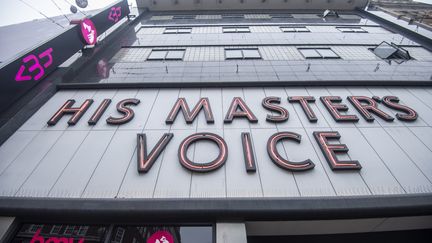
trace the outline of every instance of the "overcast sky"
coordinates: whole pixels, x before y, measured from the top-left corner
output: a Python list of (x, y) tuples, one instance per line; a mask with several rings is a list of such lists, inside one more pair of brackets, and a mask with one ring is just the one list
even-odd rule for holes
[[(39, 11), (46, 15), (50, 17), (57, 16), (64, 14), (72, 14), (70, 11), (70, 7), (73, 3), (76, 7), (75, 0), (0, 0), (0, 26), (10, 25), (13, 24), (30, 21), (36, 19), (44, 18), (41, 14), (24, 4), (24, 2), (32, 6)], [(84, 9), (79, 9), (85, 11), (103, 8), (119, 0), (88, 0), (88, 6)], [(129, 3), (136, 6), (136, 0), (128, 0)], [(57, 8), (55, 4), (57, 4), (59, 8)]]
[[(22, 1), (27, 3), (37, 9), (37, 10), (50, 17), (57, 16), (64, 14), (71, 14), (70, 9), (71, 4), (76, 5), (74, 0), (0, 0), (0, 26), (14, 24), (29, 21), (36, 19), (44, 18), (41, 14), (29, 7), (25, 5)], [(88, 6), (84, 9), (80, 9), (85, 11), (103, 8), (104, 7), (118, 0), (88, 0)], [(136, 0), (128, 0), (129, 4), (136, 6)], [(432, 4), (432, 0), (415, 0), (417, 1), (424, 2)], [(55, 6), (54, 2), (59, 6), (60, 10)]]

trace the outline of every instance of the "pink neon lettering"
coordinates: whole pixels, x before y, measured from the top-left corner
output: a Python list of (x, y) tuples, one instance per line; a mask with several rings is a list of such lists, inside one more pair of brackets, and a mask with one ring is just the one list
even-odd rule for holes
[[(20, 67), (15, 77), (15, 80), (19, 82), (20, 81), (26, 81), (34, 79), (36, 81), (43, 77), (45, 73), (45, 68), (48, 68), (53, 62), (52, 52), (53, 50), (52, 48), (48, 48), (48, 49), (41, 53), (40, 53), (37, 58), (34, 54), (31, 54), (23, 58), (23, 63)], [(26, 68), (25, 64), (30, 62), (31, 61), (35, 62), (29, 67), (28, 66), (28, 71), (29, 73), (33, 73), (33, 71), (38, 70), (37, 75), (36, 73), (33, 77), (30, 75), (23, 75), (24, 71), (25, 73)], [(48, 60), (42, 66), (40, 60), (45, 57), (48, 57)]]
[[(49, 238), (45, 241), (44, 237), (40, 236), (40, 233), (41, 229), (38, 229), (37, 231), (31, 240), (30, 243), (74, 243), (74, 238), (67, 238), (63, 237), (59, 238), (55, 237), (51, 237)], [(80, 238), (77, 243), (84, 243), (85, 238)]]
[(121, 7), (112, 7), (108, 17), (109, 20), (114, 21), (115, 24), (120, 18), (121, 16)]
[(50, 48), (46, 50), (40, 54), (39, 53), (39, 58), (41, 59), (45, 57), (46, 56), (48, 56), (48, 62), (47, 62), (44, 64), (43, 64), (45, 68), (49, 67), (52, 63), (53, 59), (51, 54), (53, 50), (54, 49)]

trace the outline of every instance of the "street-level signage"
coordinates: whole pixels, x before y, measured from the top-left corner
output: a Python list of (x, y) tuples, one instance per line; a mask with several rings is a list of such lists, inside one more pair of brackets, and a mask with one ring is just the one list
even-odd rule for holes
[[(390, 95), (382, 97), (374, 96), (350, 96), (346, 97), (361, 116), (348, 111), (348, 107), (339, 96), (292, 96), (286, 97), (289, 102), (301, 107), (309, 122), (316, 123), (318, 119), (312, 105), (318, 98), (336, 122), (348, 122), (355, 123), (362, 119), (372, 123), (376, 119), (381, 119), (386, 122), (392, 122), (397, 119), (403, 122), (414, 122), (418, 117), (418, 113), (409, 106), (401, 104), (397, 96)], [(140, 100), (135, 98), (124, 99), (115, 104), (118, 116), (110, 116), (102, 121), (102, 117), (107, 109), (112, 104), (112, 99), (107, 98), (98, 104), (94, 104), (94, 99), (86, 99), (82, 104), (76, 104), (76, 100), (70, 99), (65, 101), (47, 122), (48, 126), (53, 126), (69, 118), (68, 122), (69, 126), (73, 126), (80, 122), (87, 122), (89, 126), (93, 126), (100, 122), (105, 122), (111, 125), (123, 125), (134, 119), (135, 112), (139, 112)], [(210, 172), (216, 170), (224, 165), (229, 155), (229, 149), (223, 137), (219, 134), (208, 132), (196, 132), (184, 138), (178, 148), (178, 161), (186, 169), (196, 172)], [(246, 120), (250, 123), (256, 123), (262, 119), (269, 123), (285, 123), (290, 119), (290, 112), (281, 103), (282, 97), (268, 96), (261, 100), (262, 108), (268, 112), (267, 117), (257, 117), (255, 113), (241, 97), (233, 97), (224, 117), (223, 123), (229, 124), (238, 119)], [(362, 168), (361, 161), (341, 159), (337, 156), (348, 153), (348, 145), (337, 143), (341, 136), (339, 132), (334, 130), (319, 130), (313, 132), (313, 137), (332, 170), (358, 170)], [(299, 143), (303, 140), (300, 134), (290, 131), (280, 131), (268, 137), (266, 149), (269, 157), (278, 167), (290, 171), (301, 171), (312, 170), (316, 164), (305, 153), (303, 161), (292, 161), (281, 154), (276, 145), (284, 140)], [(187, 124), (193, 123), (200, 113), (204, 114), (209, 130), (215, 122), (212, 106), (212, 101), (207, 97), (200, 98), (198, 102), (193, 104), (185, 98), (180, 97), (172, 105), (170, 112), (166, 114), (165, 125), (172, 125), (179, 119), (184, 119)], [(147, 173), (174, 136), (173, 132), (161, 133), (159, 141), (153, 148), (147, 148), (146, 133), (138, 133), (136, 138), (137, 144), (137, 170), (141, 173)], [(201, 163), (197, 163), (188, 157), (188, 150), (194, 144), (204, 140), (209, 141), (217, 145), (219, 152), (217, 158)], [(249, 174), (257, 171), (255, 153), (252, 145), (251, 134), (247, 132), (241, 132), (241, 138), (245, 170)], [(91, 105), (98, 105), (88, 121), (80, 121)], [(384, 111), (382, 105), (396, 112), (394, 116)]]

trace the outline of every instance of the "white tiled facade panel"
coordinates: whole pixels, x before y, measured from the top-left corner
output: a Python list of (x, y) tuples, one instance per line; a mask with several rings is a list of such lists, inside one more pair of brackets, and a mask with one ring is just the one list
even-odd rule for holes
[[(271, 88), (233, 88), (94, 90), (76, 90), (60, 91), (43, 106), (16, 132), (0, 147), (0, 196), (87, 198), (177, 198), (290, 197), (369, 195), (432, 193), (432, 92), (431, 88), (388, 87), (384, 88), (362, 87), (337, 87), (291, 88), (275, 87)], [(222, 136), (228, 145), (229, 155), (224, 166), (213, 172), (203, 173), (191, 172), (180, 165), (177, 155), (179, 144), (185, 137), (198, 132), (211, 132)], [(375, 122), (366, 122), (345, 98), (352, 95), (377, 96), (394, 95), (399, 97), (401, 103), (415, 109), (420, 117), (414, 122), (404, 122), (396, 119), (391, 123), (376, 117)], [(312, 135), (313, 131), (337, 131), (341, 134), (340, 142), (348, 146), (349, 154), (337, 156), (341, 159), (359, 160), (363, 168), (359, 171), (336, 172), (331, 170)], [(268, 137), (279, 131), (290, 131), (302, 135), (301, 143), (284, 142), (278, 146), (283, 157), (296, 161), (311, 159), (315, 164), (315, 169), (303, 172), (292, 172), (281, 169), (270, 160), (266, 148)], [(215, 119), (214, 124), (207, 124), (201, 112), (192, 124), (187, 124), (180, 112), (172, 126), (165, 124), (165, 120), (173, 105), (179, 97), (185, 97), (190, 107), (194, 106), (200, 97), (208, 97)], [(166, 132), (174, 133), (174, 137), (148, 173), (137, 173), (136, 133), (146, 133), (149, 151)], [(68, 115), (64, 117), (54, 126), (48, 127), (46, 123), (55, 112), (69, 99), (75, 99), (78, 105), (90, 98), (94, 99), (94, 103), (75, 126), (67, 126)], [(348, 113), (359, 116), (359, 123), (336, 123), (318, 98), (327, 95), (341, 96), (349, 109)], [(236, 119), (230, 124), (224, 124), (223, 120), (233, 97), (241, 97), (258, 119), (258, 123), (250, 123), (243, 119)], [(120, 116), (115, 107), (118, 102), (127, 98), (137, 98), (142, 102), (133, 108), (136, 116), (129, 122), (119, 126), (108, 125), (105, 120), (109, 115)], [(281, 97), (281, 105), (291, 113), (288, 121), (275, 124), (266, 121), (266, 116), (271, 113), (261, 106), (262, 98), (270, 96)], [(246, 173), (240, 136), (243, 131), (251, 134), (258, 170), (254, 173)], [(199, 162), (205, 162), (217, 156), (218, 151), (212, 143), (200, 142), (188, 150), (189, 159)], [(318, 100), (310, 105), (319, 119), (316, 123), (310, 123), (299, 105), (288, 103), (287, 96), (313, 96)], [(112, 99), (112, 103), (96, 125), (91, 127), (87, 122), (102, 100), (108, 98)], [(394, 117), (396, 112), (380, 104), (379, 108)]]

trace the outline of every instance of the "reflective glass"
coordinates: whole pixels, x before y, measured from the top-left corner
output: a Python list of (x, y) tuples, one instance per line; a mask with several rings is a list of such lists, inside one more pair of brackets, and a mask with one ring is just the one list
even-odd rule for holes
[(305, 27), (297, 27), (294, 29), (298, 32), (310, 32), (309, 29), (308, 29)]
[(241, 50), (237, 50), (229, 49), (230, 50), (225, 50), (226, 59), (242, 59), (243, 57), (242, 52)]
[(237, 28), (237, 32), (246, 33), (250, 32), (250, 31), (249, 27), (239, 27), (241, 28)]
[(161, 50), (153, 50), (147, 59), (150, 60), (161, 60), (165, 59), (165, 57), (167, 53), (167, 51)]
[(165, 59), (170, 60), (182, 60), (184, 55), (185, 50), (172, 50), (167, 52), (169, 53), (167, 54)]
[(236, 28), (228, 27), (224, 27), (223, 30), (224, 33), (235, 33), (236, 32)]
[(191, 28), (181, 28), (176, 31), (179, 33), (191, 33)]
[(243, 54), (245, 59), (260, 59), (261, 57), (260, 53), (259, 53), (258, 49), (245, 49), (244, 51), (243, 49)]
[(372, 51), (379, 57), (385, 59), (389, 58), (392, 55), (397, 52), (397, 49), (389, 44), (385, 42), (383, 42)]
[(314, 49), (299, 49), (299, 50), (304, 57), (307, 58), (321, 58), (321, 55)]
[(339, 56), (334, 52), (330, 49), (316, 49), (317, 52), (324, 58), (339, 58)]

